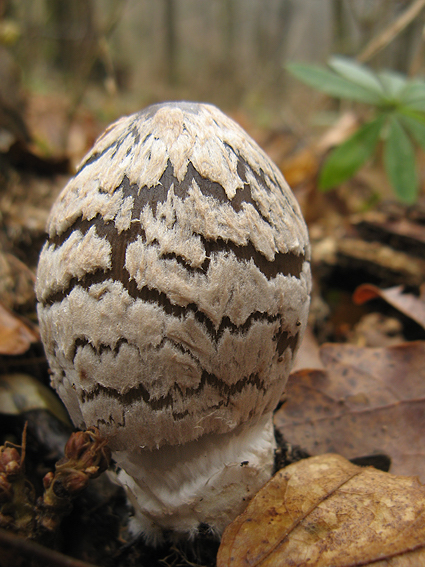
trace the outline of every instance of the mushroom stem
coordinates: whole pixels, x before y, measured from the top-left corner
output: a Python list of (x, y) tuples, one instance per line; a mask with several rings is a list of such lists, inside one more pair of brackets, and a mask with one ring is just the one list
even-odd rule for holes
[(275, 441), (271, 412), (252, 422), (246, 423), (225, 434), (207, 434), (195, 441), (176, 446), (164, 446), (155, 450), (139, 449), (115, 452), (113, 456), (122, 469), (117, 477), (124, 486), (136, 512), (131, 526), (132, 533), (143, 533), (147, 542), (154, 545), (163, 541), (163, 530), (172, 530), (176, 536), (193, 536), (201, 524), (207, 524), (214, 533), (220, 535), (224, 529), (236, 516), (242, 512), (254, 494), (271, 478), (274, 462)]

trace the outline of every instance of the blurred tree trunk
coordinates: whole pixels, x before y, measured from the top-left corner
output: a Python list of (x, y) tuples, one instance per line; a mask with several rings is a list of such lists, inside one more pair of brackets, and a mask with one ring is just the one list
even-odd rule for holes
[(165, 11), (164, 15), (165, 33), (165, 64), (166, 80), (169, 85), (174, 85), (177, 81), (178, 74), (177, 71), (177, 60), (178, 62), (177, 52), (178, 48), (176, 18), (176, 0), (164, 0), (165, 6), (164, 4)]
[(279, 0), (275, 5), (273, 13), (273, 21), (270, 21), (270, 14), (267, 6), (265, 2), (258, 4), (256, 15), (256, 38), (255, 36), (257, 54), (260, 65), (263, 68), (268, 65), (274, 72), (280, 72), (284, 58), (284, 51), (291, 24), (294, 9), (291, 0)]
[(336, 47), (337, 51), (342, 50), (344, 43), (345, 37), (346, 39), (345, 33), (344, 8), (342, 0), (333, 0), (332, 5), (333, 18), (334, 28), (334, 40)]
[(61, 0), (47, 0), (46, 4), (48, 11), (54, 38), (56, 39), (56, 46), (53, 56), (54, 65), (66, 73), (73, 74), (81, 72), (81, 68), (87, 68), (88, 59), (92, 63), (93, 54), (96, 48), (97, 38), (97, 33), (94, 14), (94, 5), (92, 0), (72, 0), (72, 2), (65, 2)]
[(235, 9), (235, 4), (234, 0), (223, 0), (222, 8), (223, 20), (223, 58), (224, 66), (229, 74), (234, 69), (235, 63), (235, 22), (236, 18)]
[(220, 9), (219, 13), (220, 17), (218, 21), (219, 29), (220, 53), (220, 63), (219, 67), (216, 71), (216, 84), (219, 90), (221, 100), (225, 103), (230, 100), (233, 105), (240, 95), (241, 81), (240, 69), (237, 68), (235, 47), (236, 43), (236, 36), (235, 38), (236, 28), (235, 24), (238, 16), (241, 17), (241, 13), (237, 14), (235, 4), (235, 0), (222, 0), (219, 7)]
[(268, 39), (269, 35), (268, 28), (268, 14), (266, 9), (265, 2), (258, 4), (257, 8), (255, 30), (255, 36), (256, 50), (258, 58), (262, 67), (264, 68), (264, 64), (267, 59), (268, 55)]

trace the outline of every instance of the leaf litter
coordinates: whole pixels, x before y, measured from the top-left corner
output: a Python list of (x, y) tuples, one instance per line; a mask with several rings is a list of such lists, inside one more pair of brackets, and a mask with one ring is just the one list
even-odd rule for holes
[[(361, 369), (348, 359), (348, 351), (340, 352), (342, 360), (327, 358), (324, 346), (320, 351), (312, 335), (298, 361), (299, 371), (290, 379), (285, 406), (276, 416), (277, 426), (283, 411), (288, 411), (290, 396), (298, 395), (291, 406), (297, 421), (279, 429), (291, 443), (296, 443), (295, 435), (305, 426), (309, 444), (300, 439), (299, 444), (313, 454), (347, 447), (349, 459), (366, 453), (390, 455), (395, 473), (400, 460), (404, 462), (408, 474), (423, 466), (423, 450), (423, 392), (405, 392), (405, 399), (391, 382), (379, 389), (377, 372), (390, 374), (391, 363), (398, 368), (401, 386), (411, 384), (412, 373), (417, 372), (418, 381), (423, 380), (423, 372), (419, 370), (422, 351), (405, 349), (400, 351), (406, 358), (403, 365), (392, 358), (389, 367), (374, 368), (370, 360)], [(316, 226), (310, 223), (311, 235), (319, 234), (317, 241), (323, 241), (323, 233), (333, 240), (334, 253), (321, 260), (316, 249), (313, 255), (315, 272), (336, 269), (346, 271), (351, 282), (354, 265), (361, 269), (362, 281), (367, 281), (369, 273), (375, 282), (391, 285), (399, 283), (415, 285), (423, 281), (425, 272), (423, 246), (425, 213), (421, 215), (420, 206), (409, 208), (399, 206), (400, 211), (383, 211), (379, 218), (363, 211), (364, 201), (374, 187), (365, 173), (330, 196), (316, 192), (318, 170), (325, 151), (338, 141), (324, 139), (318, 145), (302, 144), (301, 150), (291, 134), (279, 132), (279, 138), (269, 136), (266, 146), (283, 156), (274, 158), (289, 179), (299, 199), (303, 201), (307, 220), (316, 222)], [(20, 152), (11, 165), (14, 173), (1, 195), (3, 222), (1, 240), (4, 266), (7, 259), (9, 272), (18, 276), (10, 286), (10, 278), (4, 278), (2, 298), (9, 308), (28, 313), (34, 301), (31, 272), (22, 269), (25, 262), (31, 270), (35, 265), (38, 249), (44, 237), (44, 227), (51, 201), (65, 183), (56, 171), (34, 175), (28, 152)], [(323, 479), (317, 473), (315, 479), (319, 488), (306, 476), (305, 487), (322, 496), (324, 500), (311, 504), (311, 511), (302, 521), (308, 522), (308, 533), (294, 542), (297, 554), (306, 556), (307, 535), (320, 542), (319, 534), (326, 533), (319, 516), (315, 520), (314, 511), (331, 500), (323, 489)], [(124, 546), (121, 557), (108, 555), (109, 564), (151, 564), (164, 563), (161, 553), (153, 557), (142, 548)], [(81, 123), (81, 131), (72, 136), (73, 148), (67, 147), (67, 156), (72, 162), (90, 137), (93, 124), (91, 120)], [(52, 130), (52, 101), (48, 100), (44, 113), (36, 113), (49, 119), (33, 130), (45, 133), (42, 137), (47, 147), (56, 148), (57, 128), (51, 140), (48, 135)], [(81, 536), (71, 538), (73, 550), (78, 545), (81, 549), (76, 556), (87, 556), (95, 562), (106, 560), (100, 551), (100, 544), (92, 554), (87, 552), (87, 541), (94, 539), (90, 532)], [(268, 539), (268, 520), (264, 519), (248, 532), (248, 538)], [(343, 139), (356, 124), (357, 117), (353, 116), (331, 134)], [(324, 523), (333, 526), (333, 517), (346, 514), (354, 517), (356, 511), (344, 509), (344, 500)], [(363, 359), (364, 350), (353, 350), (353, 359)], [(23, 331), (17, 324), (16, 347)], [(406, 370), (410, 356), (414, 367), (410, 373)], [(344, 489), (349, 483), (344, 481), (332, 494)], [(25, 320), (11, 313), (16, 324)], [(409, 416), (409, 408), (415, 408), (417, 417)], [(360, 212), (348, 221), (347, 212)], [(110, 537), (108, 541), (118, 547), (121, 543)], [(82, 516), (80, 510), (75, 517), (80, 525)], [(353, 523), (351, 540), (355, 542), (355, 527)], [(342, 538), (340, 531), (329, 538)], [(406, 485), (401, 484), (398, 489), (402, 494)], [(315, 371), (305, 371), (306, 366), (314, 367)], [(338, 350), (349, 345), (333, 345)], [(275, 510), (271, 510), (271, 518), (277, 518)], [(8, 360), (13, 353), (10, 349), (6, 355)], [(307, 496), (302, 512), (310, 501)], [(340, 380), (339, 388), (331, 380)], [(390, 443), (395, 430), (398, 436)], [(322, 275), (323, 288), (328, 285)], [(390, 564), (396, 566), (397, 555)], [(274, 564), (283, 565), (279, 557)], [(286, 475), (288, 468), (277, 473)], [(322, 443), (322, 433), (327, 436)], [(356, 472), (352, 480), (361, 474)]]

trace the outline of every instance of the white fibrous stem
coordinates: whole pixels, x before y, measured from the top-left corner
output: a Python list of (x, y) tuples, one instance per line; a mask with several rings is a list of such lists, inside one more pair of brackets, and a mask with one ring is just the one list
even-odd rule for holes
[(164, 446), (156, 450), (137, 449), (130, 452), (122, 451), (114, 453), (115, 460), (122, 469), (117, 477), (126, 490), (135, 512), (131, 527), (133, 533), (142, 533), (149, 544), (161, 543), (164, 531), (171, 530), (178, 536), (194, 536), (200, 525), (207, 524), (212, 532), (220, 535), (228, 524), (243, 511), (251, 498), (271, 478), (274, 463), (275, 442), (271, 412), (250, 424), (245, 424), (228, 433), (205, 435), (196, 441), (177, 446)]

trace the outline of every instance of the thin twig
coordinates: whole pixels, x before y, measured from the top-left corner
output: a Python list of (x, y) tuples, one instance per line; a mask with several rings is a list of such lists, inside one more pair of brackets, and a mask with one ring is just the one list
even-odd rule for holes
[(425, 6), (425, 0), (416, 0), (398, 18), (379, 34), (368, 43), (363, 51), (358, 55), (357, 60), (363, 63), (369, 60), (393, 41), (419, 14)]
[(67, 556), (61, 553), (43, 546), (37, 543), (14, 534), (0, 528), (0, 547), (12, 549), (17, 551), (17, 555), (39, 560), (47, 566), (56, 567), (96, 567), (95, 565)]
[(117, 7), (109, 21), (98, 34), (98, 38), (95, 43), (94, 47), (91, 49), (91, 53), (88, 53), (84, 62), (83, 60), (79, 73), (79, 81), (74, 84), (74, 90), (72, 94), (71, 104), (67, 114), (66, 125), (63, 132), (62, 147), (65, 148), (69, 137), (69, 132), (77, 111), (85, 95), (90, 79), (90, 75), (97, 58), (109, 36), (111, 35), (120, 21), (127, 5), (128, 0), (122, 2), (118, 2)]
[(21, 471), (23, 475), (25, 471), (25, 461), (26, 453), (27, 437), (27, 433), (28, 421), (25, 421), (24, 427), (23, 429), (22, 438), (21, 461), (20, 466), (21, 464)]

